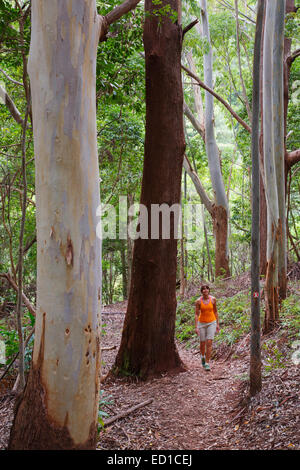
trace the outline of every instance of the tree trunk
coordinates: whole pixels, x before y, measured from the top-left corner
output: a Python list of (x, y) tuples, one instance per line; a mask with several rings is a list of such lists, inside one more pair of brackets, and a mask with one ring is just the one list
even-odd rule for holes
[(209, 241), (208, 236), (205, 218), (204, 206), (202, 205), (201, 209), (202, 213), (203, 231), (204, 229), (205, 242), (207, 255), (208, 261), (207, 274), (208, 272), (208, 280), (212, 279), (213, 282), (214, 280), (214, 278), (212, 265), (210, 253)]
[(276, 9), (273, 54), (273, 63), (274, 69), (273, 84), (273, 107), (276, 118), (274, 121), (274, 156), (276, 172), (276, 177), (278, 196), (278, 209), (279, 213), (278, 228), (278, 277), (279, 297), (281, 300), (286, 298), (287, 284), (287, 264), (286, 241), (286, 212), (285, 189), (285, 128), (284, 105), (284, 38), (285, 16), (286, 0), (278, 0), (278, 5)]
[(121, 243), (120, 252), (121, 261), (122, 269), (122, 286), (123, 300), (125, 300), (127, 299), (128, 287), (127, 268), (126, 255), (126, 247), (125, 243)]
[(24, 392), (17, 404), (16, 413), (10, 437), (9, 449), (91, 449), (95, 447), (97, 428), (100, 352), (98, 323), (100, 311), (101, 263), (101, 247), (96, 235), (96, 210), (100, 203), (98, 161), (97, 157), (95, 93), (96, 57), (100, 25), (95, 1), (81, 0), (74, 2), (55, 0), (32, 0), (32, 35), (29, 62), (33, 105), (34, 138), (36, 161), (37, 236), (37, 313), (35, 338), (32, 365)]
[[(133, 240), (131, 239), (127, 229), (127, 270), (128, 274), (127, 281), (127, 298), (129, 298), (131, 281), (132, 271), (133, 249)], [(127, 198), (129, 207), (131, 207), (134, 203), (134, 195), (130, 194), (128, 194)], [(133, 222), (134, 217), (128, 213), (128, 218), (127, 223), (129, 227)]]
[[(146, 17), (144, 29), (144, 38), (146, 69), (146, 129), (144, 166), (142, 186), (141, 203), (147, 206), (149, 233), (151, 229), (151, 204), (166, 204), (170, 207), (175, 203), (180, 205), (180, 197), (182, 166), (185, 146), (183, 127), (183, 99), (180, 64), (182, 41), (182, 27), (165, 17), (159, 20), (153, 15), (152, 0), (145, 0)], [(115, 373), (138, 376), (143, 379), (166, 371), (183, 369), (174, 341), (176, 305), (176, 274), (177, 242), (171, 228), (170, 239), (162, 239), (161, 231), (158, 239), (136, 239), (134, 247), (131, 286), (130, 293), (121, 342), (114, 368)], [(178, 0), (162, 0), (162, 7), (170, 5), (173, 10), (178, 11)]]
[(264, 276), (266, 275), (267, 263), (267, 207), (265, 189), (264, 157), (263, 130), (263, 64), (264, 42), (264, 34), (265, 16), (266, 4), (264, 1), (263, 14), (263, 20), (262, 33), (261, 48), (260, 71), (260, 115), (261, 119), (260, 136), (259, 144), (260, 156), (260, 274)]
[[(214, 126), (214, 98), (209, 92), (205, 91), (205, 139), (208, 162), (214, 194), (215, 206), (213, 212), (213, 221), (215, 240), (215, 273), (216, 277), (221, 276), (230, 277), (228, 246), (228, 204), (221, 169), (220, 156), (215, 137)], [(206, 0), (201, 0), (202, 14), (203, 38), (206, 39), (210, 47), (208, 53), (204, 55), (204, 82), (209, 88), (213, 89), (213, 78), (212, 74), (213, 70), (212, 49), (210, 39), (210, 35)]]
[(284, 121), (283, 98), (283, 53), (285, 0), (276, 0), (276, 2), (268, 0), (267, 4), (264, 36), (263, 73), (263, 112), (264, 146), (265, 185), (267, 204), (267, 221), (268, 225), (267, 242), (267, 269), (265, 286), (266, 298), (265, 332), (271, 330), (279, 316), (278, 309), (278, 293), (279, 287), (278, 272), (280, 268), (280, 276), (283, 277), (285, 252), (285, 238), (283, 226), (285, 217), (283, 213), (284, 197), (284, 186), (282, 186), (283, 171), (284, 143), (283, 137)]
[(252, 111), (252, 144), (251, 148), (252, 158), (252, 223), (251, 244), (252, 248), (251, 253), (251, 344), (250, 367), (250, 394), (253, 396), (260, 391), (262, 386), (261, 367), (261, 351), (260, 338), (261, 334), (260, 317), (260, 218), (260, 168), (259, 127), (260, 105), (260, 57), (263, 19), (264, 1), (258, 1), (258, 9), (256, 27), (253, 68), (253, 88)]

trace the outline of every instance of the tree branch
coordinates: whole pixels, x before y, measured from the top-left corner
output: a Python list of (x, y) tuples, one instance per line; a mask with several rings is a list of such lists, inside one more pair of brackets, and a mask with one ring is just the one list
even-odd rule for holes
[(287, 165), (289, 169), (294, 165), (300, 161), (300, 149), (298, 149), (290, 152), (286, 152), (285, 156), (285, 160)]
[(206, 192), (199, 178), (197, 173), (193, 170), (192, 166), (187, 156), (185, 155), (184, 154), (183, 166), (186, 171), (192, 180), (194, 184), (195, 188), (199, 195), (202, 202), (210, 214), (211, 216), (213, 213), (213, 205)]
[(22, 86), (23, 88), (23, 84), (22, 83), (15, 80), (8, 75), (4, 70), (0, 68), (0, 72), (3, 73), (4, 76), (10, 81), (15, 84), (19, 86)]
[(1, 99), (5, 105), (6, 105), (10, 112), (10, 113), (17, 123), (23, 125), (23, 120), (20, 113), (15, 105), (13, 101), (6, 91), (2, 86), (0, 82), (0, 101), (1, 103)]
[(183, 104), (183, 111), (186, 117), (189, 119), (193, 126), (196, 130), (201, 136), (204, 142), (205, 142), (205, 128), (193, 114), (188, 105), (187, 105), (185, 101)]
[(182, 37), (184, 37), (186, 33), (196, 25), (199, 21), (199, 20), (197, 17), (196, 19), (184, 28), (182, 32)]
[[(36, 311), (35, 309), (29, 300), (24, 293), (23, 291), (22, 294), (22, 298), (26, 307), (30, 313), (34, 316), (36, 315)], [(14, 280), (12, 278), (9, 273), (0, 273), (0, 277), (5, 278), (13, 288), (17, 293), (18, 291), (18, 287)]]
[(101, 17), (102, 22), (101, 26), (100, 35), (99, 41), (101, 42), (106, 40), (109, 26), (115, 22), (125, 14), (134, 9), (135, 9), (138, 4), (142, 0), (125, 0), (123, 3), (112, 10), (106, 15), (103, 17)]
[(213, 90), (210, 88), (188, 69), (184, 66), (182, 64), (181, 67), (190, 77), (194, 78), (200, 86), (211, 94), (223, 104), (226, 108), (239, 123), (250, 133), (251, 133), (251, 129), (249, 125), (239, 116), (224, 99)]
[(300, 48), (296, 50), (291, 54), (287, 57), (286, 61), (289, 66), (291, 66), (291, 65), (295, 60), (297, 58), (300, 56)]

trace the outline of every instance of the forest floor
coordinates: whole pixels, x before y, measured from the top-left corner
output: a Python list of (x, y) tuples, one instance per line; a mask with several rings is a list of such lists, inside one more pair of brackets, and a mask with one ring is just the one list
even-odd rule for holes
[[(97, 449), (102, 450), (293, 450), (299, 450), (300, 445), (299, 408), (299, 367), (290, 361), (289, 366), (282, 369), (275, 369), (268, 375), (264, 375), (262, 391), (250, 400), (248, 379), (249, 365), (249, 334), (228, 354), (215, 355), (218, 359), (211, 360), (211, 372), (203, 370), (197, 349), (187, 349), (184, 343), (177, 343), (178, 351), (187, 370), (177, 374), (166, 374), (143, 382), (108, 376), (101, 385), (101, 409), (104, 421), (125, 412), (136, 405), (152, 400), (147, 404), (110, 424), (100, 430)], [(114, 362), (119, 345), (126, 308), (126, 302), (104, 307), (102, 319), (104, 334), (102, 340), (102, 377), (107, 374)], [(14, 395), (10, 392), (15, 378), (12, 374), (0, 382), (0, 449), (6, 449), (13, 417)]]

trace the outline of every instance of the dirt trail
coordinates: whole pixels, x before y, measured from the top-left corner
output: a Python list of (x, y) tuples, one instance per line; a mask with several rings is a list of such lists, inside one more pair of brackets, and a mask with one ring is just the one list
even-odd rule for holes
[[(239, 377), (245, 372), (245, 363), (237, 360), (229, 362), (211, 361), (211, 372), (205, 371), (201, 365), (199, 354), (183, 349), (178, 345), (182, 360), (187, 368), (185, 372), (175, 375), (167, 375), (142, 383), (138, 382), (130, 383), (120, 379), (114, 380), (109, 379), (102, 385), (103, 395), (108, 400), (113, 401), (109, 408), (103, 407), (112, 417), (114, 409), (119, 413), (135, 405), (153, 397), (152, 403), (108, 427), (105, 433), (101, 433), (98, 448), (107, 449), (210, 449), (233, 449), (237, 443), (234, 439), (228, 442), (228, 434), (233, 434), (236, 424), (235, 416), (239, 413), (240, 387)], [(104, 321), (106, 333), (103, 342), (103, 346), (116, 345), (118, 348), (124, 316), (114, 314), (105, 316)], [(117, 349), (110, 351), (104, 351), (102, 357), (104, 363), (103, 374), (107, 372), (113, 363)]]

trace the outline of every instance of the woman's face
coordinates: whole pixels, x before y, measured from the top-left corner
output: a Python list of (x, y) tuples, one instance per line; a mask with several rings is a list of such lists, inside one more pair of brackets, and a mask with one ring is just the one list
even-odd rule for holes
[(209, 289), (206, 287), (204, 287), (202, 291), (203, 295), (206, 296), (209, 294)]

